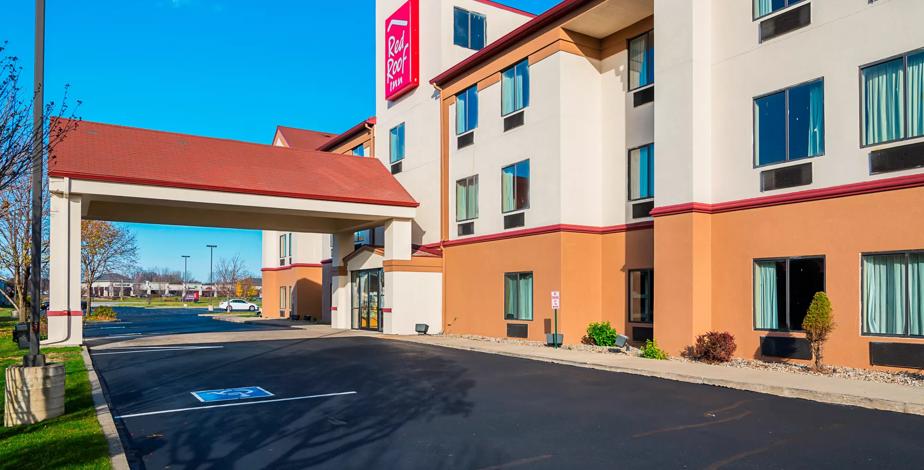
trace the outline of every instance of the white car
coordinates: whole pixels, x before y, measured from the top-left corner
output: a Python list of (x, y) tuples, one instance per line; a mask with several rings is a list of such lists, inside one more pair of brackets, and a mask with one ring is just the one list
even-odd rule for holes
[(229, 312), (236, 311), (248, 311), (255, 312), (260, 308), (258, 306), (252, 303), (246, 301), (242, 299), (230, 299), (230, 300), (221, 302), (217, 307), (221, 310), (225, 310)]

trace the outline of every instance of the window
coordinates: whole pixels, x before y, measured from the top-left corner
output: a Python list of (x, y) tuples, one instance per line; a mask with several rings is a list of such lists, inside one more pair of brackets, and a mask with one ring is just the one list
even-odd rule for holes
[(637, 200), (654, 198), (654, 148), (652, 143), (636, 149), (629, 150), (629, 199), (633, 201)]
[(478, 99), (477, 86), (473, 86), (457, 95), (456, 108), (457, 135), (464, 134), (477, 128), (478, 124)]
[(754, 123), (755, 161), (758, 166), (823, 155), (825, 150), (824, 121), (824, 93), (823, 80), (820, 79), (754, 99)]
[(507, 115), (528, 107), (529, 103), (529, 71), (528, 60), (524, 60), (502, 72), (502, 115)]
[(757, 19), (801, 2), (804, 0), (753, 0), (754, 19)]
[(814, 295), (825, 290), (825, 261), (823, 257), (756, 260), (754, 264), (754, 296), (755, 328), (762, 330), (802, 330), (802, 323)]
[(911, 138), (924, 136), (924, 51), (918, 51), (895, 59), (862, 68), (863, 130), (863, 145), (871, 145)]
[(650, 31), (629, 41), (629, 89), (632, 90), (649, 85), (654, 83), (654, 36), (653, 31)]
[(525, 273), (505, 273), (504, 297), (505, 301), (505, 314), (504, 318), (507, 320), (514, 320), (529, 321), (533, 320), (533, 275), (530, 271)]
[(394, 164), (401, 161), (405, 158), (405, 123), (401, 123), (390, 130), (390, 162)]
[(279, 311), (281, 314), (285, 312), (287, 304), (287, 295), (288, 291), (287, 287), (283, 286), (280, 289), (280, 296)]
[(368, 230), (364, 230), (360, 231), (354, 232), (354, 244), (362, 244), (366, 242), (367, 240), (367, 236)]
[(279, 236), (279, 244), (278, 248), (279, 254), (279, 262), (280, 266), (291, 264), (292, 248), (292, 233), (287, 233)]
[(359, 156), (361, 157), (365, 156), (365, 151), (364, 144), (363, 146), (362, 144), (355, 147), (351, 150), (351, 154), (355, 156)]
[(529, 160), (525, 160), (518, 163), (502, 168), (502, 213), (528, 209), (529, 204), (529, 183), (530, 175)]
[(862, 302), (863, 334), (901, 336), (924, 336), (924, 251), (869, 255), (862, 256)]
[(461, 8), (454, 7), (454, 44), (463, 47), (475, 50), (479, 50), (485, 47), (486, 27), (486, 17), (481, 14), (465, 10)]
[(653, 323), (653, 271), (649, 269), (646, 270), (630, 270), (628, 280), (629, 321), (640, 323)]
[(459, 222), (478, 218), (478, 176), (476, 175), (464, 179), (458, 180), (456, 184), (456, 220)]

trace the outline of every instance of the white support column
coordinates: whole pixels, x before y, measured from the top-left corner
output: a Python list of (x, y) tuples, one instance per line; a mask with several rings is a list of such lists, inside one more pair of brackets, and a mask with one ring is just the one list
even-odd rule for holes
[(414, 334), (415, 319), (419, 316), (413, 301), (415, 287), (411, 278), (414, 273), (396, 270), (393, 261), (410, 261), (412, 257), (411, 236), (411, 220), (393, 219), (384, 225), (384, 255), (383, 259), (385, 283), (385, 294), (383, 302), (383, 332), (387, 334)]
[(352, 327), (351, 314), (352, 316), (349, 274), (343, 261), (344, 257), (352, 253), (354, 245), (354, 234), (349, 232), (333, 234), (332, 239), (333, 250), (331, 270), (331, 328), (348, 329)]
[(81, 196), (69, 193), (69, 179), (50, 178), (50, 265), (48, 323), (48, 338), (43, 344), (59, 346), (66, 345), (78, 345), (83, 343), (83, 313), (81, 307), (81, 220), (82, 216)]

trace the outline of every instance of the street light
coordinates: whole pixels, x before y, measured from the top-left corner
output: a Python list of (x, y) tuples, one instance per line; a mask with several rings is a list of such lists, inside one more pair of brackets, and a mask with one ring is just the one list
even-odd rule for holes
[(31, 212), (31, 324), (29, 336), (29, 353), (23, 357), (23, 365), (27, 367), (45, 366), (45, 356), (40, 353), (39, 341), (41, 297), (41, 260), (43, 168), (44, 140), (44, 117), (43, 113), (44, 103), (43, 83), (44, 77), (45, 8), (45, 0), (35, 0), (35, 29), (33, 119), (32, 177)]
[(209, 282), (214, 288), (213, 273), (213, 268), (212, 270), (213, 262), (213, 257), (214, 249), (218, 247), (217, 245), (212, 245), (210, 244), (205, 246), (210, 249), (210, 269)]
[(187, 291), (187, 275), (188, 259), (191, 257), (188, 255), (181, 255), (181, 256), (184, 260), (183, 284), (183, 297), (185, 298)]

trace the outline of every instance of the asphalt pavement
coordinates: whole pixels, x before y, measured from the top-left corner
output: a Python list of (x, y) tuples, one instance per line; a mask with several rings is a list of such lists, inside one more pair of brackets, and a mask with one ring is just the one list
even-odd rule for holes
[[(92, 343), (117, 341), (102, 336), (143, 336), (268, 327), (220, 322), (186, 312), (119, 311), (126, 328), (107, 330), (92, 326), (91, 353), (133, 468), (320, 468), (455, 469), (584, 468), (919, 468), (924, 432), (924, 417), (824, 404), (741, 391), (368, 337), (348, 337), (177, 345), (157, 347), (111, 347), (94, 351)], [(272, 396), (203, 402), (192, 392), (257, 386)]]

